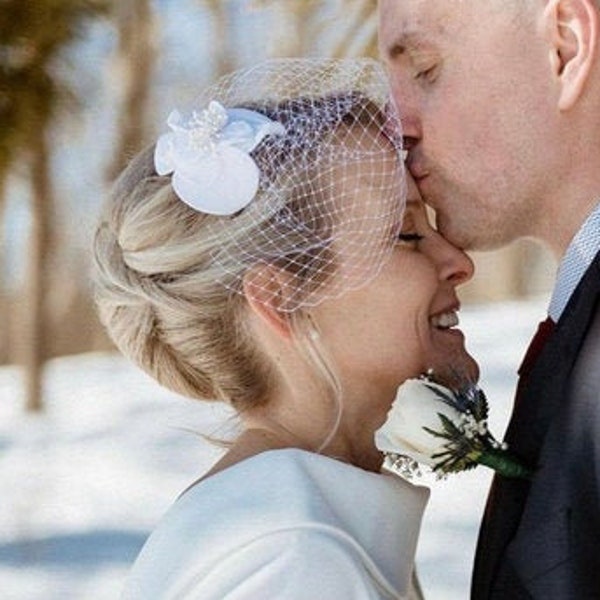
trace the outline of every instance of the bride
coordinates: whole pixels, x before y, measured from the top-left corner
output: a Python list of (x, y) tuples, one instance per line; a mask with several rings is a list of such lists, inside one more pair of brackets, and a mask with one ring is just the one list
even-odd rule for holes
[(213, 468), (180, 496), (147, 541), (130, 574), (123, 598), (350, 599), (418, 597), (413, 581), (414, 557), (428, 491), (382, 470), (382, 456), (374, 444), (374, 433), (383, 423), (401, 382), (433, 368), (438, 377), (457, 372), (476, 379), (477, 369), (456, 326), (459, 303), (454, 289), (472, 277), (472, 261), (433, 230), (415, 185), (404, 170), (400, 130), (390, 107), (386, 76), (376, 62), (367, 59), (348, 61), (274, 60), (227, 77), (209, 89), (189, 116), (174, 111), (168, 119), (170, 131), (133, 160), (114, 187), (95, 238), (97, 304), (104, 324), (121, 351), (168, 388), (192, 398), (228, 402), (238, 413), (243, 431)]

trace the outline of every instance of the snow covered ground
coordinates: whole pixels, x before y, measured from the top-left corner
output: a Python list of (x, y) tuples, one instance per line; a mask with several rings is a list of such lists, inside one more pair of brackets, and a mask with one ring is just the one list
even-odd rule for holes
[[(180, 398), (163, 390), (117, 355), (91, 354), (55, 360), (48, 365), (46, 381), (47, 412), (39, 417), (22, 414), (22, 384), (19, 371), (13, 367), (0, 368), (0, 599), (5, 600), (105, 600), (117, 598), (127, 569), (152, 527), (178, 494), (217, 458), (218, 452), (197, 433), (225, 433), (227, 416), (220, 407), (204, 406)], [(418, 569), (428, 600), (466, 600), (469, 576), (479, 520), (491, 476), (484, 468), (439, 482), (426, 478), (433, 488), (418, 553)], [(506, 303), (464, 308), (461, 325), (468, 337), (468, 347), (482, 365), (482, 383), (491, 402), (491, 430), (500, 437), (505, 427), (515, 383), (514, 373), (528, 341), (545, 309), (544, 298), (518, 303)]]

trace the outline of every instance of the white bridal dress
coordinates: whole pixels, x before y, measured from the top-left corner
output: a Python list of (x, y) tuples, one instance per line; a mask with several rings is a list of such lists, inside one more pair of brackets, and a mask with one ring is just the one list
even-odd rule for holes
[(372, 473), (324, 456), (296, 449), (268, 450), (204, 479), (184, 493), (170, 509), (146, 543), (134, 565), (124, 591), (123, 600), (182, 599), (223, 600), (332, 600), (411, 599), (417, 597), (411, 583), (416, 548), (422, 516), (429, 494), (428, 488), (414, 486), (395, 475)]

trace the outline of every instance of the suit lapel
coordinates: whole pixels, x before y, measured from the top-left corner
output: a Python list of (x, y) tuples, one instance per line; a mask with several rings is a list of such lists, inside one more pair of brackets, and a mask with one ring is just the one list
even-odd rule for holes
[(520, 401), (516, 407), (506, 435), (506, 441), (514, 452), (534, 467), (551, 420), (566, 396), (569, 377), (600, 299), (600, 252), (574, 292), (558, 324), (542, 350), (525, 383)]

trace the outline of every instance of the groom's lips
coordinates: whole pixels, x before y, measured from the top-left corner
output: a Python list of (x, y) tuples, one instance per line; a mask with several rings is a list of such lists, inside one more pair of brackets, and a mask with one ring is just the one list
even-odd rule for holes
[(421, 180), (425, 178), (429, 173), (422, 160), (417, 156), (409, 151), (408, 157), (406, 161), (406, 164), (412, 176), (417, 183)]
[(418, 188), (421, 195), (425, 201), (429, 204), (428, 196), (424, 187), (426, 185), (426, 181), (430, 174), (428, 170), (427, 170), (415, 161), (411, 162), (409, 156), (408, 163), (408, 167), (411, 174)]

